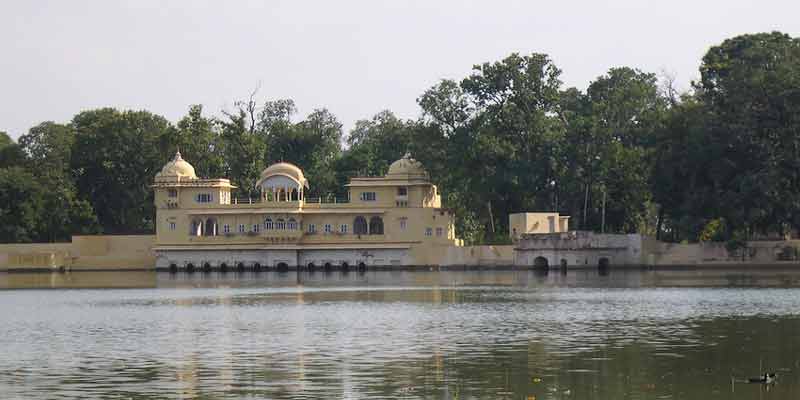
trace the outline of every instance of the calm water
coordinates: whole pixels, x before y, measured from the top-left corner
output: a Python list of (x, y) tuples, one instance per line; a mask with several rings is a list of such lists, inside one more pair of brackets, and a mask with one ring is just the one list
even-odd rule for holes
[[(299, 275), (295, 273), (194, 274), (142, 273), (0, 274), (0, 288), (28, 290), (0, 290), (0, 398), (94, 399), (269, 398), (534, 399), (800, 399), (800, 273), (783, 271), (748, 273), (742, 271), (670, 272), (613, 271), (606, 277), (589, 270), (543, 276), (527, 271), (494, 272), (378, 272)], [(767, 386), (732, 382), (731, 377), (744, 378), (758, 375), (760, 370), (779, 372), (778, 384)]]

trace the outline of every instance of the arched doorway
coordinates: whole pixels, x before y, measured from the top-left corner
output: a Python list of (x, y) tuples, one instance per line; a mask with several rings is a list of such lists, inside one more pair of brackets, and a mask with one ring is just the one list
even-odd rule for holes
[(307, 264), (307, 269), (310, 273), (311, 272), (315, 271), (316, 267), (314, 263), (312, 262), (311, 262)]
[(362, 216), (359, 216), (354, 219), (353, 226), (353, 233), (357, 235), (364, 235), (368, 234), (368, 227), (366, 219)]
[(281, 262), (276, 265), (276, 268), (278, 272), (288, 272), (289, 268), (288, 264), (283, 262)]
[(346, 262), (342, 262), (341, 265), (341, 270), (344, 272), (348, 272), (350, 267), (348, 263)]
[(357, 266), (359, 271), (365, 271), (367, 269), (367, 265), (363, 262), (359, 262)]
[(253, 270), (256, 272), (260, 272), (262, 269), (262, 267), (260, 263), (257, 262), (253, 264)]
[(219, 267), (220, 272), (224, 272), (223, 273), (228, 271), (228, 267), (227, 263), (224, 263), (224, 262), (220, 264)]
[(598, 262), (598, 270), (599, 270), (601, 274), (605, 274), (608, 272), (610, 265), (610, 260), (606, 257), (601, 257)]
[(332, 265), (330, 262), (326, 262), (323, 267), (325, 271), (331, 271), (333, 266)]
[(241, 262), (237, 263), (236, 267), (239, 272), (243, 272), (245, 269), (245, 264)]
[(178, 269), (178, 268), (177, 264), (173, 263), (172, 262), (169, 266), (169, 272), (172, 273), (176, 273)]
[(381, 217), (375, 216), (370, 219), (369, 226), (369, 235), (383, 235), (384, 231), (383, 221)]
[(568, 263), (566, 259), (561, 259), (560, 264), (560, 269), (562, 273), (562, 274), (566, 274), (568, 265)]
[(534, 264), (533, 266), (538, 269), (545, 269), (549, 268), (549, 264), (547, 259), (545, 257), (539, 256), (534, 259)]
[(186, 266), (186, 272), (190, 273), (194, 272), (195, 268), (194, 264), (192, 263), (188, 263)]
[(203, 264), (202, 269), (203, 267), (203, 272), (207, 272), (206, 273), (210, 272), (212, 268), (210, 263), (208, 262), (207, 262)]

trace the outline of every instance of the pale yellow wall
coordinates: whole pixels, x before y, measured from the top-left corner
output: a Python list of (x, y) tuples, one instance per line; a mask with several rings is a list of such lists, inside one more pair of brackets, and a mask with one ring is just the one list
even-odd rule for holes
[(509, 233), (512, 237), (521, 235), (526, 233), (539, 234), (565, 232), (569, 230), (569, 226), (567, 217), (560, 216), (559, 213), (517, 213), (509, 215)]
[(65, 266), (74, 270), (83, 269), (118, 269), (122, 268), (139, 269), (152, 269), (155, 265), (155, 256), (152, 250), (156, 238), (151, 235), (121, 235), (117, 236), (101, 235), (91, 236), (73, 236), (71, 243), (13, 244), (0, 244), (0, 269), (23, 267), (52, 267)]

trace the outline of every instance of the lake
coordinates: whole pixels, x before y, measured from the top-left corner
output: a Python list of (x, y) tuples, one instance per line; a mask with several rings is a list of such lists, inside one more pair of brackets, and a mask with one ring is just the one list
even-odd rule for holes
[[(243, 398), (250, 399), (388, 398), (420, 399), (800, 399), (800, 272), (785, 270), (751, 272), (740, 270), (673, 271), (612, 270), (606, 276), (588, 270), (546, 274), (530, 271), (367, 272), (363, 273), (235, 273), (77, 272), (61, 274), (0, 274), (0, 396), (4, 399), (189, 399)], [(741, 380), (759, 375), (762, 370), (779, 373), (776, 384), (747, 384)]]

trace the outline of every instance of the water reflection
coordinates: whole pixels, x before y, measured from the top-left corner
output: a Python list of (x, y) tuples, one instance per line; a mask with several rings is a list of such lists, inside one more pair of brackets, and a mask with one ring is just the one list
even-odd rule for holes
[[(7, 288), (107, 288), (103, 290), (0, 290), (0, 355), (0, 391), (4, 398), (284, 398), (492, 398), (589, 399), (642, 398), (707, 399), (755, 398), (794, 399), (800, 397), (798, 381), (800, 338), (798, 273), (787, 271), (613, 271), (602, 277), (592, 270), (542, 275), (527, 271), (313, 273), (228, 272), (203, 274), (135, 273), (79, 273), (51, 275), (1, 274), (0, 285)], [(761, 370), (778, 371), (781, 376), (775, 386), (732, 384), (731, 377), (757, 376)]]

